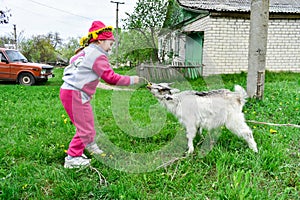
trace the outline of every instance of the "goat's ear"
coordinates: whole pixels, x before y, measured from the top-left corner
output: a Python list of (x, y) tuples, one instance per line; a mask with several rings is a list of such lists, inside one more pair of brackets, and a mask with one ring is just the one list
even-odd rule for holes
[(171, 88), (170, 93), (173, 94), (180, 92), (180, 90), (175, 88), (173, 89), (172, 90)]

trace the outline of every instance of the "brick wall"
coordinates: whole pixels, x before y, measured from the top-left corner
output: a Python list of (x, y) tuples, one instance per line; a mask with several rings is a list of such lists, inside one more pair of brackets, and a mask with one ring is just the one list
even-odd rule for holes
[(288, 20), (271, 20), (269, 23), (268, 47), (267, 54), (267, 64), (266, 68), (270, 70), (278, 71), (287, 70), (293, 71), (300, 72), (300, 19), (297, 20), (293, 19)]
[[(250, 19), (233, 18), (215, 18), (208, 16), (184, 27), (184, 31), (204, 31), (203, 63), (205, 67), (204, 68), (204, 75), (226, 73), (237, 73), (243, 71), (247, 71), (248, 65), (248, 51), (249, 41)], [(283, 20), (271, 19), (269, 23), (268, 44), (266, 69), (272, 71), (293, 71), (300, 72), (300, 20), (290, 19)]]

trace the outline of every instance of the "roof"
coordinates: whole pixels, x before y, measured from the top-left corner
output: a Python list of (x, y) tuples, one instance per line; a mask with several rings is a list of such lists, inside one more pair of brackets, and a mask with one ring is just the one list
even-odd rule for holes
[[(251, 0), (177, 0), (180, 5), (186, 8), (194, 9), (199, 10), (222, 11), (241, 12), (250, 12), (251, 4)], [(300, 13), (300, 4), (299, 0), (270, 0), (270, 4), (269, 11), (271, 13)]]

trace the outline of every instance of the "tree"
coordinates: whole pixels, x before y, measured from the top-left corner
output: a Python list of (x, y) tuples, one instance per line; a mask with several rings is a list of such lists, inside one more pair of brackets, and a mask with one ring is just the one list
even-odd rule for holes
[(44, 63), (51, 62), (56, 62), (56, 55), (55, 50), (51, 43), (50, 39), (48, 37), (41, 35), (37, 35), (39, 36), (33, 36), (32, 39), (28, 39), (24, 41), (20, 44), (21, 48), (20, 48), (25, 57), (27, 57), (30, 61), (41, 62), (46, 62)]
[(62, 58), (65, 59), (66, 62), (68, 62), (68, 60), (74, 55), (76, 48), (77, 50), (80, 46), (79, 43), (80, 37), (76, 38), (70, 37), (72, 38), (68, 38), (66, 43), (62, 43), (57, 50)]
[(269, 0), (252, 0), (251, 5), (250, 26), (249, 49), (249, 59), (247, 81), (247, 92), (250, 98), (255, 97), (259, 99), (263, 98), (264, 91), (265, 69), (266, 60), (267, 42), (268, 29), (269, 11)]
[(8, 37), (4, 36), (0, 37), (0, 47), (4, 47), (5, 44), (13, 44), (14, 43), (13, 38)]
[[(158, 46), (157, 42), (158, 35), (163, 25), (166, 14), (167, 8), (167, 0), (138, 0), (134, 11), (132, 14), (126, 13), (129, 18), (124, 19), (125, 24), (124, 28), (130, 30), (129, 34), (131, 33), (137, 32), (132, 35), (132, 44), (138, 46), (133, 47), (132, 51), (136, 50), (141, 51), (142, 48), (144, 53), (148, 52), (148, 57), (154, 59), (154, 61), (158, 61)], [(151, 51), (148, 50), (151, 49)]]
[[(130, 65), (134, 65), (134, 66), (143, 62), (149, 61), (149, 59), (155, 60), (156, 59), (156, 55), (154, 55), (153, 50), (152, 48), (147, 45), (145, 45), (145, 41), (141, 38), (141, 34), (135, 31), (123, 31), (119, 36), (120, 40), (119, 49), (119, 60), (121, 63), (125, 63), (130, 60)], [(112, 63), (113, 63), (115, 59), (114, 54), (112, 54), (112, 60), (111, 58)]]
[[(0, 37), (0, 47), (4, 47), (5, 44), (15, 44), (15, 39), (14, 32), (9, 33), (7, 36), (4, 36)], [(17, 44), (19, 44), (25, 39), (24, 36), (24, 31), (19, 31), (21, 32), (17, 33)]]
[(55, 50), (57, 46), (62, 44), (62, 38), (58, 35), (61, 35), (57, 32), (53, 33), (51, 32), (49, 33), (48, 33), (46, 37), (49, 39), (51, 44), (52, 44), (52, 45)]
[[(79, 41), (80, 38), (68, 38), (65, 43), (61, 37), (60, 39), (59, 33), (53, 33), (51, 32), (45, 35), (32, 36), (29, 38), (25, 38), (23, 35), (24, 31), (22, 31), (17, 34), (18, 48), (30, 61), (35, 62), (42, 62), (54, 64), (60, 63), (60, 65), (64, 65), (68, 63), (69, 58), (74, 55), (76, 49), (80, 48)], [(6, 36), (0, 36), (0, 47), (4, 47), (5, 44), (14, 44), (14, 33), (12, 32)]]

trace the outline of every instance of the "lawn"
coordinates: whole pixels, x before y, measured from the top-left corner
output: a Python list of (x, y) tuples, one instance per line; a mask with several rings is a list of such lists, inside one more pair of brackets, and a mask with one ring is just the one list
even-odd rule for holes
[[(194, 154), (185, 157), (186, 144), (184, 130), (175, 117), (159, 106), (155, 98), (142, 86), (130, 87), (135, 91), (115, 91), (98, 89), (92, 101), (97, 127), (97, 142), (106, 152), (97, 158), (86, 153), (92, 160), (92, 167), (80, 169), (64, 169), (63, 165), (67, 147), (75, 131), (60, 102), (59, 97), (62, 69), (55, 69), (56, 77), (43, 84), (27, 87), (10, 83), (0, 82), (1, 93), (0, 148), (0, 199), (162, 199), (259, 199), (300, 199), (300, 139), (299, 128), (287, 126), (274, 126), (252, 123), (247, 124), (252, 128), (259, 150), (257, 154), (250, 150), (245, 142), (232, 134), (224, 128), (220, 129), (221, 134), (213, 148), (204, 155), (201, 151), (208, 135), (205, 131), (203, 136), (196, 136)], [(273, 73), (267, 72), (264, 101), (249, 100), (243, 110), (247, 120), (280, 124), (293, 124), (300, 125), (300, 76), (296, 73)], [(189, 81), (185, 84), (176, 83), (182, 88), (188, 87), (198, 90), (225, 87), (231, 90), (235, 84), (246, 85), (246, 73), (231, 75), (225, 75)], [(128, 71), (119, 70), (120, 74)]]

